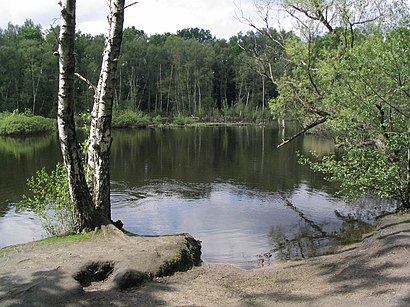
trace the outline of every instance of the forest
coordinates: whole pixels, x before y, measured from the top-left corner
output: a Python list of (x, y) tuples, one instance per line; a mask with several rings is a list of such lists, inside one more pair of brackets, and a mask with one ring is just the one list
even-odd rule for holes
[[(141, 110), (147, 113), (165, 116), (193, 116), (207, 119), (223, 117), (242, 119), (254, 121), (270, 115), (266, 107), (269, 100), (277, 95), (276, 88), (264, 71), (258, 70), (258, 64), (255, 60), (255, 55), (275, 52), (276, 59), (268, 59), (277, 65), (277, 74), (282, 73), (280, 66), (283, 54), (283, 48), (274, 44), (262, 34), (251, 31), (245, 34), (240, 33), (228, 40), (215, 38), (208, 30), (193, 28), (183, 29), (174, 34), (169, 33), (150, 35), (132, 27), (124, 29), (122, 51), (117, 70), (117, 86), (114, 104), (116, 110)], [(30, 109), (31, 114), (55, 118), (58, 69), (56, 53), (59, 27), (44, 29), (29, 19), (22, 25), (9, 24), (7, 29), (0, 29), (0, 112), (18, 110), (22, 112)], [(76, 113), (85, 113), (92, 107), (93, 99), (92, 87), (97, 83), (101, 62), (101, 52), (104, 42), (104, 35), (93, 36), (85, 33), (76, 32), (76, 62), (78, 77), (76, 84)], [(280, 33), (272, 29), (272, 34), (279, 40), (292, 34), (284, 32)]]

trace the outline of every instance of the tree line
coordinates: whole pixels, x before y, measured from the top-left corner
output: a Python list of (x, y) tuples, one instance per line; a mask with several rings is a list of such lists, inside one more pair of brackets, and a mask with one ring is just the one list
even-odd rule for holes
[[(260, 69), (260, 59), (256, 60), (255, 53), (268, 55), (273, 52), (284, 55), (283, 48), (274, 44), (261, 33), (250, 31), (245, 34), (239, 33), (228, 40), (215, 38), (208, 30), (193, 28), (183, 29), (174, 34), (169, 33), (150, 35), (133, 27), (124, 29), (122, 53), (118, 60), (117, 81), (114, 100), (115, 110), (139, 110), (163, 116), (196, 116), (207, 119), (226, 117), (258, 120), (269, 115), (267, 104), (269, 100), (277, 95), (276, 87), (269, 81), (270, 76)], [(22, 26), (9, 24), (6, 30), (0, 28), (0, 112), (17, 110), (22, 111), (30, 110), (33, 114), (55, 118), (58, 81), (58, 60), (55, 55), (58, 45), (59, 26), (45, 30), (28, 19)], [(104, 45), (104, 36), (85, 34), (77, 31), (75, 50), (77, 77), (75, 84), (75, 101), (76, 113), (90, 112), (93, 102), (93, 87), (96, 86), (101, 65), (101, 51)], [(283, 58), (277, 57), (268, 59), (275, 64), (275, 74), (283, 73)], [(292, 34), (271, 29), (270, 32), (279, 40)]]

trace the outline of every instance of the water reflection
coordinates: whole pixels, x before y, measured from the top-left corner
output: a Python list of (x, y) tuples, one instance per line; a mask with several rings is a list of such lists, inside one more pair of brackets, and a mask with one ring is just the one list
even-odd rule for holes
[(134, 131), (122, 131), (114, 134), (112, 158), (112, 178), (118, 181), (130, 181), (142, 187), (147, 180), (168, 178), (190, 183), (209, 183), (217, 181), (245, 183), (252, 188), (267, 191), (292, 191), (298, 182), (307, 181), (311, 187), (327, 191), (333, 189), (328, 183), (324, 184), (321, 177), (310, 171), (308, 167), (298, 164), (296, 152), (302, 145), (302, 139), (279, 149), (275, 149), (278, 142), (277, 136), (271, 128), (257, 127), (213, 127), (215, 128), (165, 129), (154, 129)]
[(311, 153), (311, 152), (315, 152), (319, 157), (321, 157), (325, 155), (332, 154), (334, 151), (334, 144), (333, 140), (309, 134), (308, 134), (303, 137), (302, 145), (303, 143), (303, 151), (302, 149), (303, 154), (307, 155)]
[(57, 140), (55, 136), (40, 136), (28, 138), (20, 138), (0, 137), (0, 217), (5, 215), (10, 205), (19, 200), (22, 194), (28, 192), (25, 183), (28, 178), (35, 174), (36, 170), (44, 167), (48, 170), (53, 169), (57, 161), (61, 161)]
[[(302, 225), (300, 224), (295, 226), (298, 230), (297, 234), (290, 238), (280, 227), (272, 227), (269, 234), (273, 247), (267, 255), (270, 256), (272, 255), (276, 258), (281, 260), (286, 259), (305, 258), (325, 254), (331, 247), (329, 238), (320, 233), (315, 232), (312, 228), (307, 225)], [(266, 258), (266, 253), (265, 253), (262, 259)]]
[[(313, 136), (301, 138), (279, 149), (275, 149), (282, 134), (271, 127), (214, 127), (208, 128), (152, 129), (114, 131), (111, 159), (112, 201), (113, 220), (122, 219), (127, 230), (143, 235), (149, 235), (188, 232), (203, 242), (203, 260), (210, 262), (226, 262), (246, 266), (258, 265), (258, 255), (264, 255), (272, 250), (271, 230), (281, 230), (288, 241), (309, 229), (318, 232), (313, 225), (318, 225), (325, 234), (339, 229), (344, 222), (335, 214), (335, 210), (343, 214), (350, 211), (340, 199), (334, 196), (335, 187), (324, 181), (322, 176), (314, 173), (307, 167), (298, 164), (296, 151), (302, 152), (314, 149), (318, 152), (327, 152), (331, 146), (324, 140), (317, 141)], [(41, 167), (50, 169), (61, 159), (57, 139), (53, 136), (50, 140), (39, 139), (23, 144), (26, 148), (17, 154), (8, 148), (14, 147), (0, 143), (0, 216), (0, 232), (11, 240), (0, 239), (0, 245), (19, 243), (22, 236), (31, 239), (39, 234), (32, 230), (39, 225), (35, 220), (13, 213), (13, 202), (18, 201), (21, 194), (25, 193), (25, 180)], [(17, 220), (22, 226), (11, 231), (9, 225), (15, 225)], [(307, 246), (302, 246), (304, 256), (308, 255)]]

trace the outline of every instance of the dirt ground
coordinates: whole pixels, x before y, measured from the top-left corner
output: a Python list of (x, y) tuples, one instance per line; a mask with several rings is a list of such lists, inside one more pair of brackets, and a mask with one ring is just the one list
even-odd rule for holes
[[(127, 239), (117, 235), (113, 240), (110, 236), (69, 244), (35, 246), (27, 245), (18, 246), (0, 253), (0, 305), (11, 306), (162, 306), (410, 306), (410, 266), (409, 261), (410, 239), (410, 214), (388, 216), (379, 221), (376, 231), (366, 236), (363, 241), (349, 247), (337, 254), (298, 261), (279, 262), (259, 269), (245, 270), (227, 265), (204, 264), (184, 272), (179, 272), (167, 277), (154, 277), (165, 258), (169, 264), (177, 247), (185, 244), (183, 237), (158, 238), (151, 242), (148, 238), (141, 238), (131, 244)], [(82, 285), (73, 278), (73, 274), (88, 258), (103, 261), (112, 259), (115, 271), (105, 280)], [(128, 269), (125, 273), (140, 272), (151, 272), (153, 279), (145, 279), (134, 287), (123, 290), (115, 280), (119, 275), (126, 280), (120, 271)], [(85, 251), (93, 246), (91, 253)]]

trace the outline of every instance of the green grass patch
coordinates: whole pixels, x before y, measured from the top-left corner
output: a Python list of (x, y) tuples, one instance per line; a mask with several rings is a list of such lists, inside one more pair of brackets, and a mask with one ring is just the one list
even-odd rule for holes
[(93, 236), (94, 232), (86, 232), (82, 233), (76, 234), (61, 236), (54, 236), (50, 237), (40, 240), (34, 242), (35, 245), (51, 244), (58, 243), (73, 243), (89, 239)]

